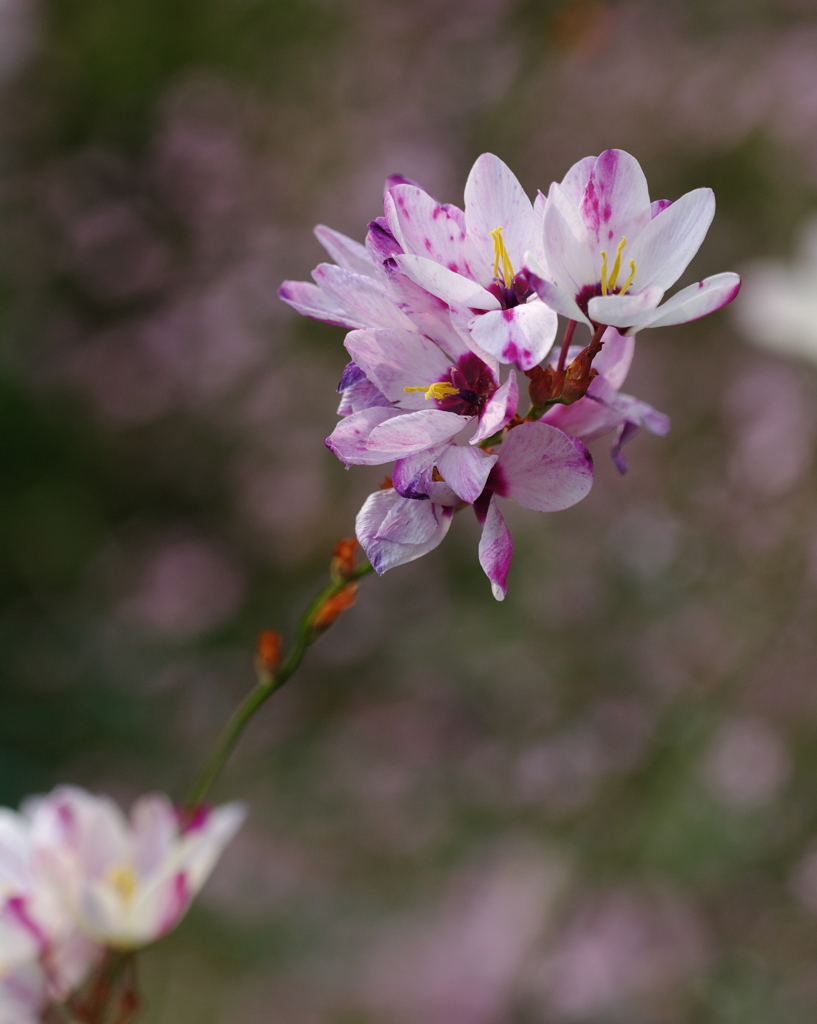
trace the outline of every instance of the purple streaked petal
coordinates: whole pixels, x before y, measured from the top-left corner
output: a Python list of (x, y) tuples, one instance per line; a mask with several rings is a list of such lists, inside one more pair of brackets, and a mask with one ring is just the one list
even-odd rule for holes
[(663, 290), (655, 286), (632, 294), (599, 296), (591, 298), (588, 304), (588, 313), (591, 319), (600, 324), (606, 324), (626, 329), (646, 318), (642, 315), (657, 308), (663, 296)]
[(443, 206), (435, 201), (427, 192), (409, 185), (400, 185), (390, 190), (400, 226), (406, 252), (433, 260), (452, 271), (469, 276), (465, 253), (465, 232), (455, 218), (449, 215)]
[[(452, 507), (461, 503), (462, 499), (445, 480), (434, 479), (434, 467), (447, 449), (454, 446), (448, 443), (433, 447), (398, 460), (395, 464), (392, 474), (394, 488), (401, 496), (417, 500), (430, 500), (434, 503)], [(438, 471), (438, 476), (443, 475)]]
[(366, 241), (366, 248), (375, 266), (381, 266), (395, 255), (403, 252), (403, 249), (390, 230), (385, 218), (377, 218), (369, 223)]
[(365, 375), (362, 379), (344, 389), (337, 411), (337, 415), (345, 417), (368, 408), (379, 406), (389, 408), (394, 408), (389, 400)]
[(469, 328), (473, 337), (481, 349), (488, 352), (502, 363), (515, 364), (524, 372), (543, 361), (552, 349), (558, 326), (558, 314), (541, 301), (534, 300), (513, 308), (488, 312), (470, 321)]
[(342, 393), (348, 388), (364, 379), (366, 374), (354, 361), (350, 361), (345, 367), (337, 388), (337, 393)]
[(447, 377), (451, 364), (449, 357), (433, 342), (424, 336), (410, 330), (354, 330), (347, 335), (344, 344), (354, 361), (387, 397), (402, 408), (429, 409), (424, 393), (405, 393), (404, 386), (427, 386)]
[(628, 470), (627, 462), (622, 452), (622, 446), (639, 432), (639, 425), (630, 421), (628, 421), (621, 425), (617, 433), (616, 439), (611, 449), (611, 458), (613, 462), (620, 474), (625, 475)]
[(670, 428), (670, 418), (647, 404), (631, 396), (621, 395), (619, 399), (619, 407), (626, 417), (619, 427), (611, 452), (611, 457), (616, 467), (623, 476), (627, 471), (627, 463), (621, 449), (639, 430), (642, 425), (653, 435), (665, 436)]
[(406, 247), (395, 202), (390, 190), (384, 194), (384, 217), (388, 230), (399, 245), (402, 251), (406, 252)]
[(392, 455), (378, 451), (369, 451), (368, 446), (369, 436), (373, 430), (390, 419), (402, 415), (399, 411), (391, 407), (373, 406), (354, 413), (341, 421), (325, 442), (332, 452), (347, 466), (354, 464), (377, 465), (391, 461)]
[(498, 507), (495, 496), (491, 495), (486, 510), (481, 509), (476, 513), (483, 525), (483, 529), (479, 544), (479, 561), (491, 584), (493, 596), (499, 601), (503, 600), (507, 591), (507, 578), (513, 554), (513, 545), (510, 532)]
[(534, 225), (532, 204), (516, 177), (502, 160), (490, 153), (484, 153), (476, 160), (469, 174), (465, 188), (465, 216), (471, 265), (475, 276), (482, 284), (489, 285), (493, 278), (494, 244), (490, 232), (501, 226), (503, 240), (515, 271), (521, 269), (523, 254), (534, 246)]
[(651, 219), (653, 219), (660, 213), (672, 205), (672, 200), (661, 199), (663, 200), (656, 200), (651, 203), (650, 212)]
[(365, 326), (359, 316), (350, 314), (348, 309), (313, 283), (285, 280), (278, 289), (278, 296), (299, 313), (335, 326), (355, 328)]
[(384, 264), (387, 286), (397, 306), (410, 320), (418, 332), (434, 339), (447, 354), (455, 360), (470, 349), (451, 322), (450, 307), (441, 299), (422, 288), (400, 271), (392, 261)]
[(567, 318), (592, 327), (590, 321), (577, 304), (572, 292), (565, 292), (547, 277), (542, 275), (533, 257), (533, 253), (527, 253), (526, 268), (531, 286), (546, 306)]
[(623, 416), (615, 404), (619, 393), (603, 376), (599, 375), (592, 382), (585, 396), (570, 405), (555, 405), (542, 417), (542, 421), (550, 424), (586, 443), (604, 435), (621, 424)]
[(638, 161), (629, 154), (621, 150), (611, 149), (600, 154), (591, 173), (579, 206), (587, 231), (588, 240), (594, 248), (614, 251), (622, 236), (634, 241), (650, 223), (650, 202), (647, 181)]
[(518, 400), (518, 383), (515, 371), (511, 370), (508, 378), (492, 396), (482, 411), (477, 431), (470, 440), (470, 445), (476, 445), (491, 436), (507, 424), (517, 412)]
[(393, 418), (383, 420), (381, 424), (374, 428), (368, 438), (367, 447), (370, 453), (381, 453), (386, 456), (377, 461), (385, 461), (402, 458), (413, 453), (439, 444), (452, 438), (471, 422), (471, 418), (436, 409), (426, 409), (413, 412), (400, 414)]
[(316, 236), (336, 264), (356, 274), (374, 277), (376, 272), (371, 257), (364, 246), (352, 239), (324, 225), (318, 225), (313, 229)]
[(320, 264), (313, 272), (313, 277), (322, 290), (332, 299), (348, 311), (350, 315), (358, 321), (355, 326), (363, 327), (402, 328), (411, 329), (411, 322), (400, 312), (384, 285), (368, 277), (356, 274), (332, 264)]
[(597, 157), (593, 156), (588, 156), (575, 163), (569, 170), (559, 185), (577, 208), (581, 203), (590, 177), (596, 165)]
[(727, 272), (712, 276), (687, 287), (675, 295), (657, 310), (659, 316), (647, 325), (651, 327), (666, 326), (693, 321), (716, 311), (732, 301), (739, 292), (741, 284), (739, 275)]
[(489, 478), (489, 485), (498, 495), (512, 498), (524, 506), (537, 511), (548, 512), (566, 509), (585, 497), (592, 485), (593, 476), (592, 457), (582, 442), (543, 422), (524, 423), (509, 431), (502, 444), (498, 462)]
[[(433, 503), (402, 498), (392, 489), (378, 491), (368, 497), (356, 518), (356, 536), (376, 572), (381, 575), (389, 569), (416, 559), (431, 551), (442, 541), (450, 526), (453, 510)], [(378, 535), (383, 527), (389, 537)], [(423, 541), (416, 541), (416, 537), (423, 537)]]
[(715, 198), (711, 189), (700, 188), (686, 194), (657, 215), (647, 226), (628, 251), (628, 259), (635, 260), (636, 270), (634, 285), (640, 291), (650, 286), (657, 286), (665, 290), (677, 280), (698, 250), (707, 232), (715, 213)]
[(439, 472), (450, 487), (462, 500), (471, 503), (475, 501), (484, 490), (489, 473), (498, 459), (498, 455), (489, 455), (478, 448), (449, 444), (436, 457), (435, 464)]
[(416, 283), (448, 304), (488, 310), (500, 308), (500, 303), (492, 294), (475, 282), (438, 264), (431, 260), (411, 254), (403, 254), (394, 257), (400, 269)]
[(594, 358), (593, 367), (616, 389), (620, 388), (626, 379), (634, 355), (635, 341), (633, 337), (621, 334), (614, 327), (610, 327), (605, 332), (602, 338), (602, 351)]

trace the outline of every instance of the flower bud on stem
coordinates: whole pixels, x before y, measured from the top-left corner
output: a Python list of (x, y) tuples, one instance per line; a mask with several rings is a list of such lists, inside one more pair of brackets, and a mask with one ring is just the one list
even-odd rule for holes
[(308, 606), (300, 618), (293, 643), (286, 658), (281, 662), (281, 636), (271, 630), (263, 631), (258, 638), (256, 656), (257, 684), (235, 711), (226, 725), (212, 753), (188, 794), (187, 807), (193, 809), (201, 804), (252, 716), (267, 699), (287, 682), (301, 664), (307, 650), (337, 619), (341, 614), (355, 603), (358, 580), (373, 570), (368, 560), (355, 566), (356, 540), (342, 540), (335, 548), (330, 568), (331, 581)]

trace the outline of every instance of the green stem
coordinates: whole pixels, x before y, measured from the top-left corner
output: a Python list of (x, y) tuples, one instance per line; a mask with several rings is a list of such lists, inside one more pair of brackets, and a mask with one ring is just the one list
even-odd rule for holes
[(237, 708), (227, 723), (212, 753), (192, 786), (187, 799), (187, 808), (192, 809), (201, 804), (235, 746), (248, 722), (263, 703), (287, 682), (299, 667), (309, 646), (316, 641), (323, 631), (316, 631), (312, 621), (317, 611), (351, 582), (356, 581), (372, 571), (372, 565), (367, 561), (360, 565), (348, 576), (332, 582), (320, 592), (307, 608), (299, 621), (292, 647), (285, 661), (275, 673), (261, 678), (258, 683)]

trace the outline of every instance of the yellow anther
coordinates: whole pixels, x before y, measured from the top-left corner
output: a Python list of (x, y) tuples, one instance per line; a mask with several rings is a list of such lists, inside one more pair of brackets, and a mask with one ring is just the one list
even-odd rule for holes
[(514, 276), (514, 270), (506, 247), (502, 235), (502, 227), (500, 226), (489, 233), (493, 237), (495, 258), (493, 274), (495, 278), (499, 278), (500, 263), (502, 267), (502, 274), (504, 282), (506, 288), (510, 288), (513, 282)]
[(625, 294), (633, 281), (636, 273), (636, 265), (635, 260), (629, 260), (630, 274), (620, 290), (619, 294)]
[(615, 259), (608, 281), (608, 289), (613, 292), (621, 265), (621, 260), (622, 252), (627, 243), (627, 238), (623, 236), (617, 248)]
[(600, 279), (602, 295), (605, 296), (608, 294), (608, 286), (607, 277), (608, 261), (607, 252), (603, 250), (600, 253), (602, 258), (602, 262)]
[(428, 386), (414, 386), (404, 387), (404, 392), (408, 393), (417, 392), (425, 392), (425, 400), (434, 399), (442, 399), (459, 393), (459, 389), (447, 382), (438, 382)]
[(116, 891), (123, 903), (130, 903), (137, 887), (137, 878), (134, 870), (129, 864), (121, 864), (109, 868), (106, 873), (106, 880)]

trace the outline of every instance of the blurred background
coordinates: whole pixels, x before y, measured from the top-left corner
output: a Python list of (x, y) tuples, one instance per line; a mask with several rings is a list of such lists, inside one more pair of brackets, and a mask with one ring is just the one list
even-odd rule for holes
[(142, 958), (147, 1024), (790, 1024), (813, 1021), (817, 987), (817, 376), (817, 241), (808, 221), (817, 207), (817, 11), (810, 0), (553, 0), (0, 0), (0, 592), (0, 799), (9, 804), (63, 780), (110, 792), (123, 802), (156, 787), (181, 798), (229, 711), (252, 684), (253, 638), (261, 627), (288, 630), (325, 576), (329, 552), (382, 472), (342, 469), (322, 444), (334, 424), (344, 331), (297, 318), (275, 295), (282, 278), (304, 279), (323, 255), (310, 230), (321, 221), (360, 239), (381, 208), (382, 179), (398, 170), (458, 204), (470, 163), (486, 149), (506, 159), (532, 196), (581, 157), (615, 145), (638, 156), (656, 199), (708, 184), (718, 196), (717, 219), (686, 280), (728, 269), (747, 272), (734, 312), (640, 336), (628, 390), (673, 416), (668, 439), (639, 435), (627, 448), (631, 472), (621, 479), (608, 459), (609, 438), (595, 443), (596, 487), (577, 508), (550, 517), (511, 508), (516, 554), (507, 602), (495, 604), (476, 560), (477, 524), (465, 513), (437, 552), (363, 585), (358, 606), (312, 651), (300, 675), (260, 714), (216, 789), (217, 800), (246, 796), (252, 816), (182, 928)]

